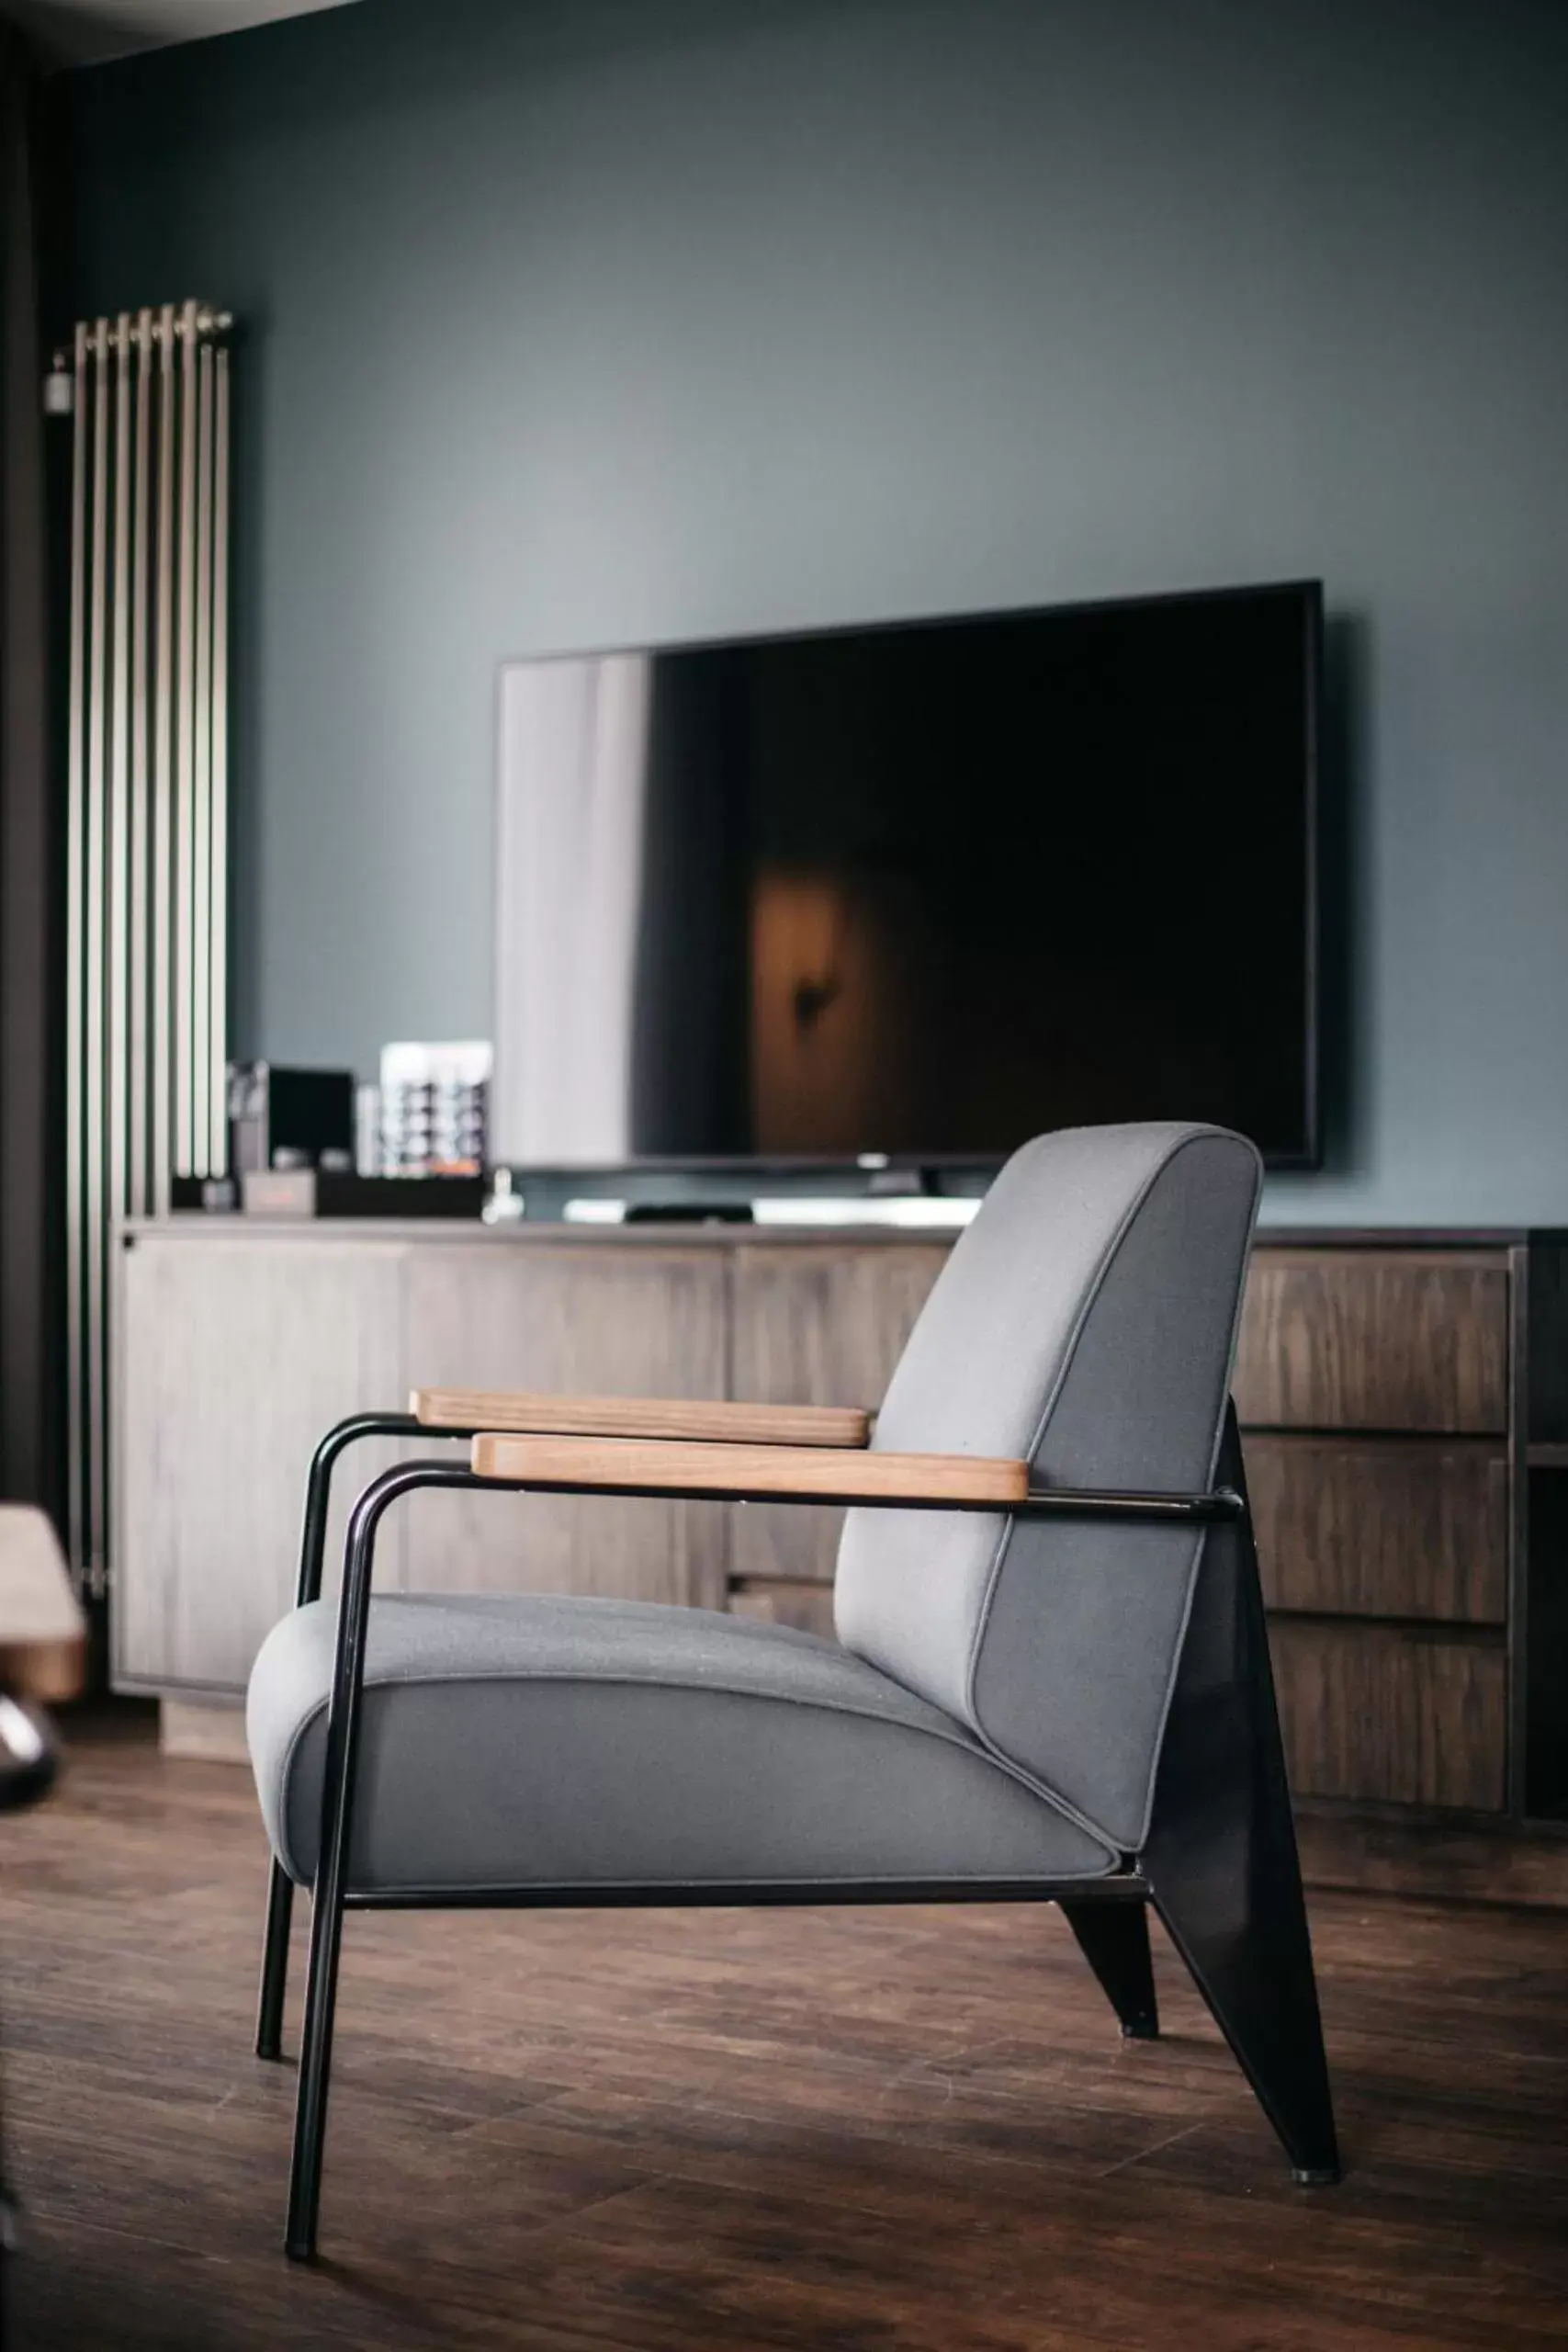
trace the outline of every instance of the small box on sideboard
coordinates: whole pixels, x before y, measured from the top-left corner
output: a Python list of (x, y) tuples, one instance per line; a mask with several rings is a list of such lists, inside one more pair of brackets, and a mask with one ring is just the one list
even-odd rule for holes
[(239, 1212), (255, 1219), (446, 1219), (472, 1221), (479, 1218), (485, 1201), (485, 1180), (479, 1176), (367, 1176), (347, 1170), (293, 1169), (247, 1171), (242, 1178), (173, 1178), (172, 1206), (176, 1213), (196, 1212), (220, 1216)]

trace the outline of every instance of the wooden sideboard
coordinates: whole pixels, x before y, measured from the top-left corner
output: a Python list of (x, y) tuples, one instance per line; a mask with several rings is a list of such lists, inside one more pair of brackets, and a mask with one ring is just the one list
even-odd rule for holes
[[(1381, 1883), (1336, 1855), (1348, 1806), (1364, 1850), (1390, 1883), (1412, 1883), (1397, 1854), (1418, 1829), (1468, 1892), (1487, 1877), (1486, 1836), (1540, 1824), (1546, 1877), (1568, 1897), (1568, 1233), (1269, 1232), (1261, 1235), (1250, 1272), (1235, 1379), (1292, 1781), (1325, 1874)], [(258, 1224), (192, 1218), (127, 1227), (117, 1252), (112, 1673), (117, 1688), (174, 1697), (238, 1693), (261, 1637), (289, 1604), (304, 1466), (317, 1435), (348, 1411), (400, 1403), (411, 1385), (552, 1388), (874, 1407), (949, 1245), (876, 1231)], [(429, 1493), (392, 1518), (380, 1571), (389, 1589), (568, 1589), (721, 1607), (831, 1633), (830, 1583), (840, 1513), (828, 1510)], [(337, 1501), (338, 1526), (355, 1484), (396, 1453), (384, 1444), (355, 1456)]]

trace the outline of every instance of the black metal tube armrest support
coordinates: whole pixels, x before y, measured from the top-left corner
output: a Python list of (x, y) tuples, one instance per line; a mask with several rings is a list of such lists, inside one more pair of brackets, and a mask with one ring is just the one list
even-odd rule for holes
[(1025, 1516), (1106, 1519), (1128, 1521), (1189, 1522), (1205, 1524), (1240, 1520), (1247, 1514), (1247, 1499), (1234, 1488), (1223, 1487), (1192, 1495), (1061, 1488), (1032, 1488), (1019, 1512)]
[[(348, 1860), (348, 1846), (376, 1535), (386, 1509), (400, 1496), (418, 1487), (469, 1487), (479, 1483), (464, 1464), (425, 1459), (395, 1466), (373, 1480), (358, 1498), (349, 1517), (323, 1763), (321, 1837), (312, 1894), (311, 1939), (286, 2244), (290, 2257), (309, 2260), (314, 2254), (337, 1976)], [(412, 1417), (397, 1417), (400, 1433), (405, 1433)], [(363, 1417), (385, 1424), (395, 1417)]]
[[(325, 1432), (313, 1452), (308, 1474), (295, 1605), (299, 1608), (320, 1600), (333, 1473), (339, 1459), (351, 1445), (371, 1437), (406, 1437), (419, 1434), (423, 1424), (408, 1411), (368, 1411), (348, 1417)], [(276, 1858), (269, 1870), (255, 2046), (257, 2056), (276, 2063), (281, 2057), (281, 2036), (287, 1984), (288, 1951), (292, 1913), (293, 1883)], [(478, 1431), (428, 1432), (433, 1437), (469, 1438)]]
[(347, 1417), (325, 1433), (313, 1452), (308, 1475), (296, 1606), (303, 1606), (320, 1598), (333, 1472), (339, 1458), (352, 1444), (375, 1436), (404, 1437), (423, 1434), (433, 1438), (468, 1440), (480, 1432), (467, 1430), (424, 1430), (417, 1417), (406, 1411), (369, 1411)]
[(847, 1483), (843, 1489), (778, 1487), (761, 1483), (739, 1487), (658, 1482), (632, 1483), (581, 1477), (509, 1479), (474, 1473), (470, 1484), (502, 1492), (612, 1495), (622, 1498), (842, 1506), (857, 1509), (976, 1513), (987, 1516), (1111, 1520), (1116, 1521), (1206, 1524), (1241, 1519), (1247, 1510), (1244, 1497), (1226, 1487), (1199, 1495), (1050, 1487), (1033, 1488), (1019, 1500), (912, 1493), (866, 1493)]

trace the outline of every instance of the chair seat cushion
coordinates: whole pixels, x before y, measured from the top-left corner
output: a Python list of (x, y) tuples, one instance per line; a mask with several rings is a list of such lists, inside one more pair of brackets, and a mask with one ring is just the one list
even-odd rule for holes
[[(351, 1890), (405, 1893), (592, 1885), (796, 1884), (805, 1882), (1045, 1880), (1102, 1875), (1116, 1856), (988, 1754), (953, 1720), (848, 1652), (812, 1635), (715, 1612), (616, 1600), (513, 1596), (378, 1598), (371, 1606), (349, 1881)], [(250, 1680), (246, 1728), (264, 1815), (276, 1854), (297, 1881), (314, 1877), (336, 1611), (318, 1602), (287, 1617), (264, 1643)]]

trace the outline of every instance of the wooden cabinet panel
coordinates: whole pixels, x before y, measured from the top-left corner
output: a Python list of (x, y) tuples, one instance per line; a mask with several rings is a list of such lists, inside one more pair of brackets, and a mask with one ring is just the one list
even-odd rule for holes
[[(410, 1245), (406, 1272), (406, 1355), (410, 1385), (717, 1399), (726, 1394), (726, 1268), (717, 1250), (606, 1247), (600, 1241), (546, 1247), (433, 1241)], [(533, 1590), (625, 1597), (723, 1608), (726, 1585), (726, 1510), (721, 1504), (621, 1498), (418, 1492), (405, 1502), (408, 1585), (415, 1590)]]
[(1246, 1462), (1266, 1600), (1271, 1607), (1318, 1612), (1503, 1623), (1506, 1613), (1508, 1468), (1503, 1450), (1487, 1441), (1392, 1440), (1253, 1434), (1246, 1440)]
[(1506, 1659), (1502, 1643), (1458, 1638), (1446, 1632), (1276, 1618), (1269, 1631), (1292, 1791), (1296, 1796), (1325, 1796), (1489, 1811), (1501, 1809), (1504, 1794)]
[[(202, 1237), (143, 1236), (118, 1253), (113, 1666), (117, 1686), (243, 1690), (260, 1641), (293, 1602), (305, 1476), (312, 1449), (329, 1426), (353, 1411), (400, 1406), (400, 1307), (402, 1249), (362, 1241)], [(347, 1510), (359, 1487), (396, 1457), (389, 1445), (365, 1444), (347, 1457), (338, 1479), (327, 1550), (327, 1590), (334, 1588)], [(391, 1589), (401, 1582), (403, 1532), (392, 1516), (378, 1552), (378, 1582)]]
[[(803, 1245), (743, 1244), (735, 1253), (732, 1276), (732, 1394), (744, 1401), (855, 1405), (876, 1409), (911, 1329), (947, 1256), (947, 1244)], [(731, 1535), (731, 1572), (737, 1577), (831, 1579), (843, 1513), (839, 1510), (754, 1505), (736, 1510)]]
[(1234, 1386), (1243, 1426), (1502, 1433), (1507, 1426), (1508, 1274), (1502, 1253), (1269, 1249), (1264, 1245), (1255, 1254), (1248, 1278)]

